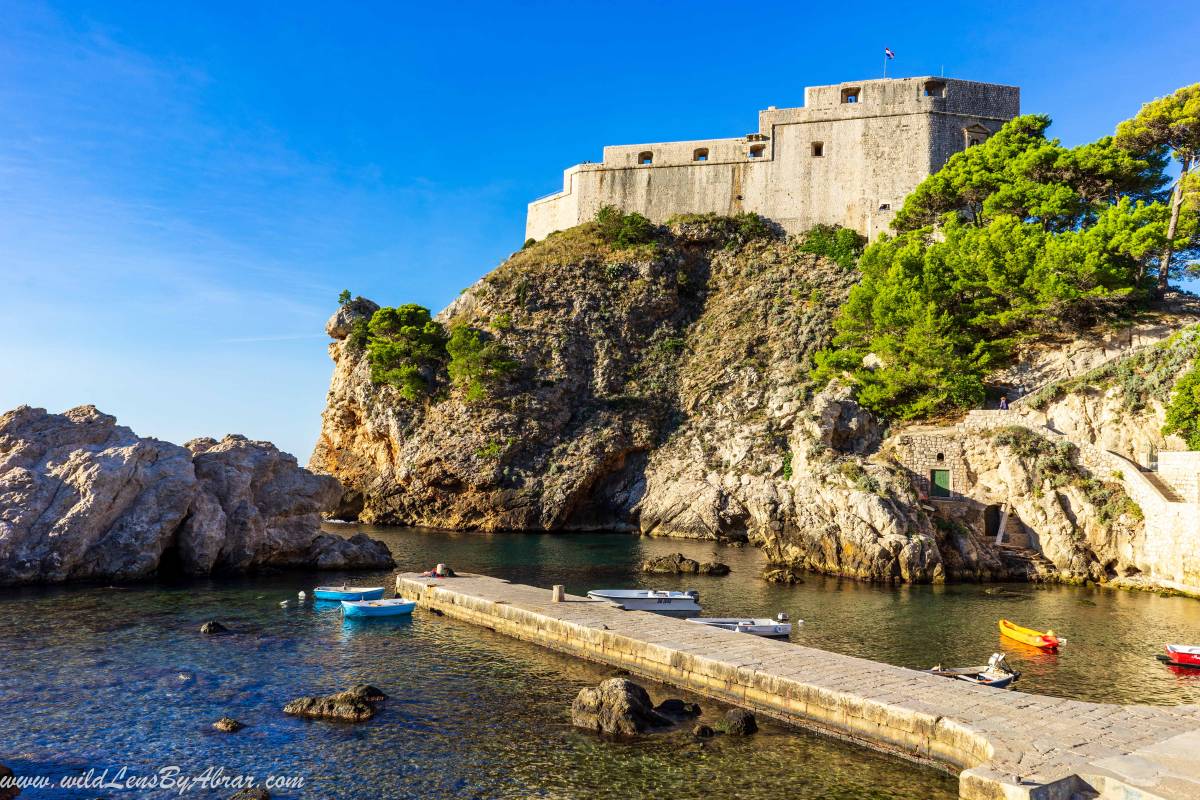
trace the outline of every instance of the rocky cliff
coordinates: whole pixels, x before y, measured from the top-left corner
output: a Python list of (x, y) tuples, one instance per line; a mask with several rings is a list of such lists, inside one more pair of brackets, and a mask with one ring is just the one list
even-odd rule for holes
[(835, 385), (813, 398), (806, 381), (813, 354), (828, 342), (833, 315), (856, 278), (855, 273), (773, 235), (742, 238), (730, 219), (694, 218), (679, 221), (654, 245), (623, 249), (604, 243), (590, 224), (561, 233), (518, 253), (467, 291), (438, 316), (445, 324), (466, 323), (487, 330), (521, 366), (483, 400), (473, 402), (443, 379), (429, 402), (408, 402), (391, 385), (371, 383), (368, 359), (351, 334), (355, 321), (373, 312), (376, 304), (360, 299), (343, 306), (327, 326), (335, 367), (320, 439), (309, 468), (336, 475), (349, 490), (339, 513), (372, 522), (492, 530), (627, 529), (650, 534), (748, 541), (763, 547), (779, 565), (884, 580), (934, 581), (957, 576), (991, 575), (1004, 567), (969, 531), (941, 531), (919, 505), (902, 471), (862, 458), (879, 444), (881, 428)]
[(310, 473), (272, 445), (232, 435), (221, 440), (199, 439), (182, 446), (138, 436), (92, 406), (82, 406), (58, 415), (24, 405), (0, 417), (0, 585), (75, 580), (132, 580), (163, 573), (204, 574), (272, 567), (384, 568), (393, 564), (385, 545), (362, 536), (349, 540), (319, 532), (320, 512), (330, 509), (343, 492), (334, 478)]
[[(347, 489), (337, 515), (377, 523), (488, 530), (623, 529), (647, 534), (749, 542), (765, 549), (779, 580), (809, 570), (878, 580), (922, 582), (1059, 576), (1106, 577), (1115, 563), (1110, 551), (1138, 534), (1138, 521), (1107, 481), (1077, 463), (1072, 477), (1049, 476), (1035, 455), (976, 434), (965, 437), (969, 468), (989, 487), (988, 502), (1012, 503), (1022, 518), (1046, 529), (1054, 561), (1015, 561), (988, 536), (981, 516), (948, 515), (920, 497), (912, 476), (885, 442), (885, 430), (835, 383), (818, 392), (808, 382), (812, 358), (830, 340), (832, 319), (858, 274), (807, 250), (801, 239), (745, 234), (732, 219), (696, 216), (676, 221), (651, 245), (623, 248), (607, 243), (592, 224), (565, 231), (521, 251), (467, 290), (437, 317), (447, 327), (462, 323), (485, 331), (519, 366), (481, 398), (471, 399), (441, 371), (427, 400), (408, 402), (392, 385), (372, 382), (368, 357), (355, 333), (379, 306), (361, 297), (342, 306), (328, 324), (334, 370), (320, 439), (309, 468), (334, 474)], [(1104, 361), (1082, 345), (1062, 349), (1072, 356), (1068, 366), (1029, 358), (1022, 381), (1068, 379)]]

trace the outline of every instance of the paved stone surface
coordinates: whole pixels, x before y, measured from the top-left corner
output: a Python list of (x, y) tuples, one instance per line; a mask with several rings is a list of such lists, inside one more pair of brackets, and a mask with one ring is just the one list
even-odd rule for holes
[(841, 654), (700, 626), (646, 612), (626, 611), (605, 602), (569, 595), (563, 603), (551, 603), (551, 591), (473, 574), (439, 580), (408, 573), (397, 577), (397, 592), (427, 608), (550, 648), (617, 667), (771, 716), (960, 771), (960, 796), (972, 800), (1074, 800), (1078, 798), (1177, 800), (1200, 798), (1200, 706), (1157, 707), (1104, 705), (986, 688)]

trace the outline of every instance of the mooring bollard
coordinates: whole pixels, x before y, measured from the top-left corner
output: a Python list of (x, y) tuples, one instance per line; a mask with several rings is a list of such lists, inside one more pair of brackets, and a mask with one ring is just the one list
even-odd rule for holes
[(565, 598), (565, 587), (562, 585), (554, 585), (552, 588), (552, 602), (563, 602)]

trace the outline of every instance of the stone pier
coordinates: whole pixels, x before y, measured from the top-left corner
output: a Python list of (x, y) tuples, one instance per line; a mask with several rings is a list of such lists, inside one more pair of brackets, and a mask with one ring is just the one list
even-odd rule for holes
[[(561, 652), (624, 669), (786, 722), (814, 729), (958, 772), (961, 797), (973, 800), (1179, 800), (1200, 798), (1200, 706), (1154, 707), (1095, 704), (982, 687), (841, 654), (711, 628), (645, 612), (626, 611), (609, 603), (567, 594), (563, 602), (551, 601), (551, 591), (478, 575), (432, 580), (412, 573), (398, 575), (396, 593), (426, 608)], [(1102, 665), (1098, 665), (1097, 680), (1104, 680)]]

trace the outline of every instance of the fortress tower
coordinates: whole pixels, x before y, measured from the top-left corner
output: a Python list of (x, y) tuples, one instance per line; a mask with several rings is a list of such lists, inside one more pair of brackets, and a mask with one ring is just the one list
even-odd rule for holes
[(873, 80), (806, 88), (804, 107), (760, 110), (758, 132), (735, 138), (604, 147), (602, 163), (582, 163), (565, 170), (563, 191), (536, 200), (528, 206), (526, 237), (538, 239), (591, 219), (601, 206), (611, 204), (627, 212), (637, 211), (659, 223), (678, 213), (737, 214), (748, 210), (779, 223), (789, 233), (804, 231), (818, 223), (841, 224), (873, 238), (887, 228), (906, 195), (954, 153), (985, 140), (1019, 112), (1019, 87), (940, 78), (925, 77)]

